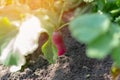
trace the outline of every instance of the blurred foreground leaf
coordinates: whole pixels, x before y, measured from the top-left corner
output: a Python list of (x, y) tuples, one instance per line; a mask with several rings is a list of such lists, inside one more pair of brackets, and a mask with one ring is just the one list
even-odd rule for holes
[(103, 14), (104, 15), (99, 14), (95, 13), (97, 14), (88, 14), (81, 16), (80, 16), (76, 18), (72, 21), (71, 20), (70, 26), (70, 30), (71, 32), (73, 37), (79, 41), (85, 43), (89, 44), (90, 43), (97, 38), (102, 34), (106, 33), (108, 31), (110, 24), (109, 18), (105, 15)]

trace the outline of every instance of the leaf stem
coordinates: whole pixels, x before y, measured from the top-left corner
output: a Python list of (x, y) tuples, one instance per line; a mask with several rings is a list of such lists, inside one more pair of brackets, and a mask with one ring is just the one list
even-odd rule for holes
[(70, 24), (68, 23), (70, 22), (64, 24), (58, 28), (57, 28), (56, 32), (57, 31)]
[(65, 5), (65, 1), (64, 3), (60, 14), (58, 21), (58, 28), (60, 25), (61, 21), (64, 10)]

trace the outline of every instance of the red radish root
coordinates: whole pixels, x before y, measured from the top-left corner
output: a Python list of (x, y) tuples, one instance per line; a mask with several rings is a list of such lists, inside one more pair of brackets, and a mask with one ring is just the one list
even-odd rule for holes
[(59, 56), (63, 55), (66, 51), (66, 49), (63, 39), (62, 34), (58, 31), (54, 31), (56, 32), (53, 32), (52, 38), (53, 42), (57, 48), (58, 50), (58, 56)]

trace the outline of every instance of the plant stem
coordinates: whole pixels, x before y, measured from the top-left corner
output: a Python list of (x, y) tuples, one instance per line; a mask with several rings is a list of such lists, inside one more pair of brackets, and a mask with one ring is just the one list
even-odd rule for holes
[(60, 15), (58, 21), (58, 27), (59, 27), (62, 19), (63, 11), (64, 13), (65, 2), (64, 2)]
[(57, 31), (70, 24), (68, 23), (70, 22), (64, 24), (58, 28), (57, 27)]

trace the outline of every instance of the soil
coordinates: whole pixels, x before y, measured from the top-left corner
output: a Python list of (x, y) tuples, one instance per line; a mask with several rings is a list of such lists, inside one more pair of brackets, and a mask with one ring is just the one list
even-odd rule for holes
[(26, 66), (26, 67), (23, 71), (19, 71), (14, 73), (10, 73), (8, 70), (8, 68), (2, 65), (0, 65), (0, 79), (3, 80), (110, 80), (110, 70), (112, 63), (112, 61), (110, 57), (109, 56), (103, 60), (89, 59), (91, 58), (86, 57), (85, 52), (86, 48), (85, 44), (82, 44), (78, 42), (74, 39), (72, 38), (68, 29), (69, 28), (65, 28), (63, 29), (62, 29), (64, 40), (67, 47), (67, 51), (64, 56), (59, 57), (59, 58), (55, 64), (49, 64), (48, 61), (41, 56), (34, 62), (33, 62)]

